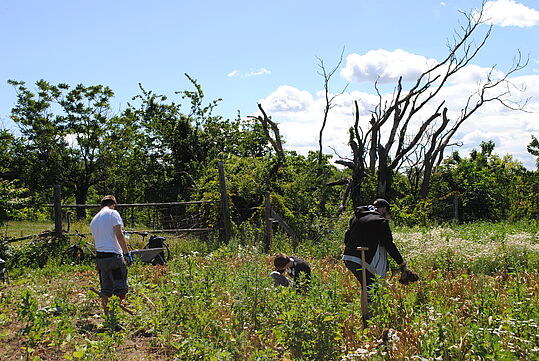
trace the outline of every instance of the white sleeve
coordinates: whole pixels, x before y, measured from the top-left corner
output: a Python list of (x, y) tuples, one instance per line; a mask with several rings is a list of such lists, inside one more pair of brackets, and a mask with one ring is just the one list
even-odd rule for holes
[(123, 223), (122, 219), (119, 213), (115, 210), (113, 210), (112, 215), (112, 219), (113, 227), (119, 225), (123, 227), (124, 226)]

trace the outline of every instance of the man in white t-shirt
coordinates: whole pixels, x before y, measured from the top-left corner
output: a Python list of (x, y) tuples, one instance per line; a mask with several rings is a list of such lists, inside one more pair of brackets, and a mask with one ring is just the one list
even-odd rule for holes
[(123, 258), (129, 256), (126, 240), (123, 233), (123, 222), (121, 217), (116, 208), (117, 203), (114, 195), (106, 195), (101, 201), (101, 210), (95, 215), (90, 224), (90, 228), (94, 239), (96, 251), (96, 262), (99, 273), (101, 289), (100, 296), (105, 313), (108, 313), (108, 298), (115, 294), (122, 301), (128, 291), (126, 260)]

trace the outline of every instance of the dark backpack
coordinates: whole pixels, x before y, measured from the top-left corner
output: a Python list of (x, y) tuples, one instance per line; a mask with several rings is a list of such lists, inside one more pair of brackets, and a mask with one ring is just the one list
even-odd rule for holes
[(156, 236), (154, 235), (149, 238), (148, 245), (149, 248), (162, 248), (166, 240), (166, 238), (161, 236)]
[[(164, 248), (165, 246), (166, 238), (161, 236), (157, 236), (153, 235), (155, 236), (151, 236), (148, 242), (148, 248)], [(166, 263), (165, 255), (163, 251), (156, 255), (152, 261), (153, 266), (154, 265), (162, 265)]]

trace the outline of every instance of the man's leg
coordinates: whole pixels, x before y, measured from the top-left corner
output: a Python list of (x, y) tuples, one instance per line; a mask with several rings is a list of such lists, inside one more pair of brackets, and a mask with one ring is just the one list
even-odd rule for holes
[(122, 300), (124, 300), (126, 295), (128, 291), (128, 286), (127, 277), (128, 273), (126, 264), (121, 255), (115, 259), (111, 272), (113, 280), (113, 291), (112, 289), (113, 294), (117, 296), (120, 300), (120, 305)]
[(113, 294), (115, 283), (113, 270), (117, 268), (115, 258), (117, 257), (108, 257), (106, 258), (99, 258), (96, 260), (98, 272), (99, 272), (100, 286), (101, 288), (99, 294), (101, 299), (101, 303), (105, 314), (109, 315), (110, 313), (108, 306), (109, 299)]
[(103, 263), (98, 261), (98, 272), (100, 283), (100, 290), (99, 295), (101, 300), (101, 304), (105, 314), (109, 315), (109, 311), (107, 306), (108, 304), (108, 299), (112, 293), (110, 289), (109, 289), (107, 285), (113, 284), (112, 283), (109, 276), (105, 270), (101, 269), (100, 270), (99, 263)]
[[(344, 262), (346, 267), (349, 269), (360, 283), (362, 286), (362, 282), (361, 265), (351, 261), (347, 261), (345, 260)], [(366, 280), (367, 282), (366, 287), (370, 290), (376, 280), (376, 277), (371, 273), (367, 270), (366, 271)]]

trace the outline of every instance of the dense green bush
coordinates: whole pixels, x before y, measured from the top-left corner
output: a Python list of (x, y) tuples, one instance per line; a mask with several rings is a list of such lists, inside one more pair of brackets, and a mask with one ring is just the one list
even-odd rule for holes
[(67, 240), (63, 238), (58, 239), (51, 235), (52, 236), (36, 237), (31, 239), (22, 246), (10, 247), (5, 257), (9, 260), (9, 267), (16, 270), (23, 270), (27, 268), (39, 267), (43, 267), (50, 261), (57, 261), (61, 259), (62, 253), (65, 249)]

